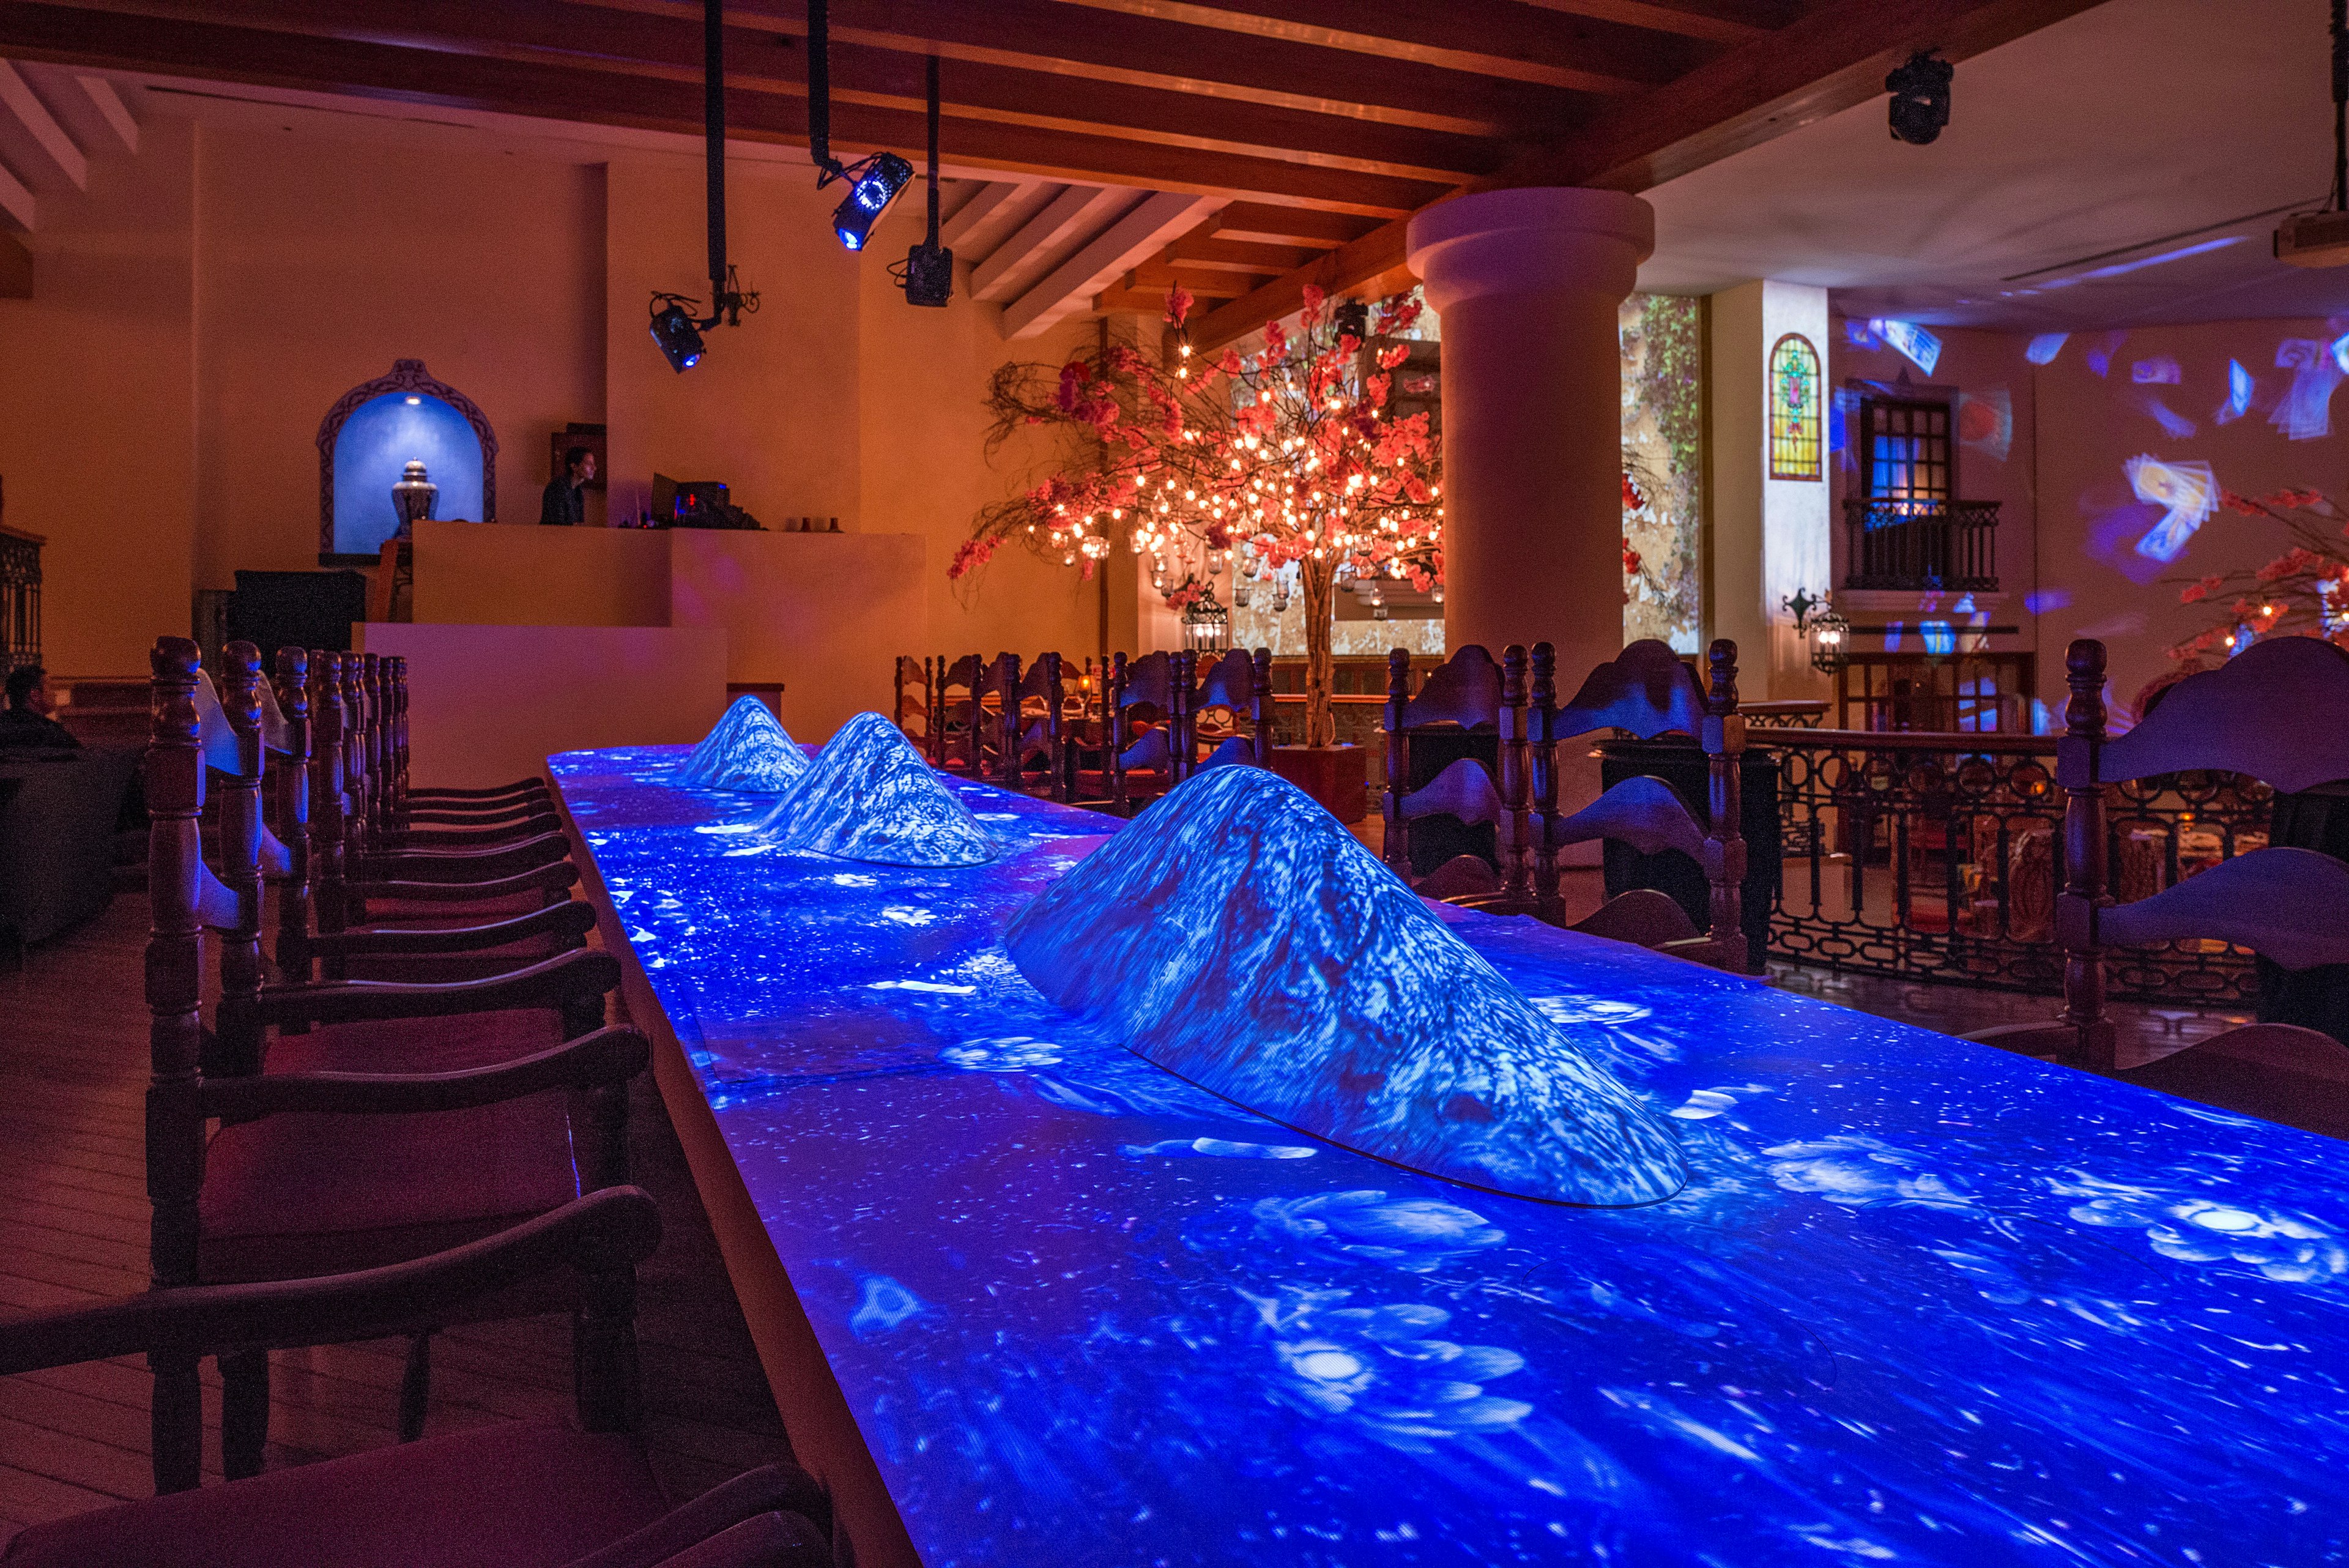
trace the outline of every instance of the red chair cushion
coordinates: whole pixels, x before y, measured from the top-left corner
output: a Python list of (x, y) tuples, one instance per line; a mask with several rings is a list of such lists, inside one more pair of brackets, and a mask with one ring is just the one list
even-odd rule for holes
[(101, 1564), (138, 1564), (144, 1568), (252, 1568), (263, 1564), (335, 1564), (341, 1568), (558, 1568), (631, 1533), (667, 1511), (657, 1483), (633, 1438), (517, 1423), (502, 1424), (272, 1472), (262, 1477), (106, 1508), (26, 1529), (14, 1538), (3, 1560), (13, 1568), (93, 1568)]
[(281, 1115), (222, 1127), (208, 1146), (205, 1176), (199, 1198), (199, 1276), (205, 1283), (278, 1280), (356, 1271), (410, 1260), (480, 1239), (571, 1201), (581, 1190), (572, 1152), (566, 1096), (552, 1091), (474, 1109), (400, 1115)]
[(532, 913), (547, 905), (546, 895), (538, 889), (488, 898), (367, 898), (363, 919), (354, 922), (354, 929), (443, 929), (483, 924)]
[(271, 1045), (267, 1064), (272, 1072), (437, 1073), (494, 1064), (549, 1048), (562, 1041), (561, 1015), (553, 1010), (534, 1009), (463, 1014), (442, 1018), (371, 1021), (317, 1026), (304, 1033), (279, 1036)]

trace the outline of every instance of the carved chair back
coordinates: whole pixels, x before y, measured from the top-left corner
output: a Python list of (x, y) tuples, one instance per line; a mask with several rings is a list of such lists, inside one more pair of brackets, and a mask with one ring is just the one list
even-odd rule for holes
[[(1235, 763), (1248, 763), (1270, 770), (1274, 740), (1273, 704), (1270, 675), (1271, 655), (1268, 649), (1259, 648), (1251, 654), (1238, 649), (1228, 650), (1211, 664), (1185, 700), (1195, 753), (1200, 716), (1216, 709), (1230, 713), (1236, 732), (1217, 744), (1192, 771)], [(1241, 722), (1247, 726), (1244, 733), (1237, 730)]]
[[(1554, 921), (1559, 915), (1557, 853), (1571, 845), (1605, 839), (1624, 843), (1646, 856), (1676, 849), (1698, 863), (1710, 888), (1708, 938), (1693, 945), (1694, 923), (1667, 913), (1655, 898), (1637, 900), (1656, 918), (1642, 927), (1656, 938), (1648, 946), (1678, 940), (1678, 954), (1733, 971), (1747, 967), (1741, 909), (1747, 852), (1741, 833), (1740, 769), (1744, 744), (1744, 720), (1737, 711), (1736, 647), (1730, 639), (1716, 639), (1709, 649), (1710, 691), (1667, 643), (1642, 639), (1589, 673), (1568, 703), (1555, 704), (1555, 653), (1550, 644), (1537, 644), (1532, 651), (1533, 688), (1529, 705), (1531, 888), (1536, 912)], [(1618, 729), (1643, 740), (1675, 732), (1699, 741), (1708, 763), (1707, 826), (1701, 826), (1677, 792), (1662, 779), (1641, 775), (1620, 782), (1578, 812), (1561, 813), (1557, 805), (1559, 744), (1601, 729)], [(1609, 931), (1628, 929), (1626, 911), (1600, 912)]]
[[(1175, 655), (1161, 650), (1131, 660), (1123, 651), (1112, 655), (1102, 740), (1109, 763), (1111, 805), (1123, 815), (1171, 789), (1179, 778), (1177, 768), (1182, 739), (1179, 670)], [(1155, 717), (1131, 712), (1143, 707), (1152, 710)], [(1133, 730), (1136, 722), (1145, 725), (1138, 735)]]
[(936, 766), (976, 775), (979, 773), (979, 730), (983, 722), (982, 702), (988, 670), (981, 655), (968, 654), (949, 663), (942, 655), (938, 660), (938, 674), (933, 686), (933, 762)]
[[(1002, 719), (1006, 757), (1004, 780), (1006, 786), (1058, 800), (1069, 800), (1072, 790), (1067, 742), (1063, 657), (1055, 651), (1041, 653), (1005, 698)], [(1031, 782), (1030, 774), (1041, 774)]]
[[(1471, 644), (1459, 649), (1428, 675), (1416, 697), (1410, 691), (1411, 655), (1402, 648), (1390, 650), (1388, 695), (1381, 723), (1386, 749), (1383, 854), (1386, 863), (1408, 882), (1433, 888), (1430, 896), (1472, 899), (1499, 894), (1522, 902), (1522, 870), (1513, 877), (1509, 868), (1519, 865), (1525, 822), (1521, 775), (1525, 761), (1526, 650), (1514, 647), (1497, 665), (1485, 648)], [(1413, 872), (1413, 825), (1441, 815), (1465, 826), (1489, 825), (1495, 829), (1499, 870), (1476, 855), (1454, 856), (1423, 878)], [(1488, 768), (1475, 756), (1459, 756), (1424, 782), (1415, 782), (1413, 742), (1485, 733), (1497, 737), (1498, 769)]]
[[(2349, 962), (2349, 865), (2312, 850), (2276, 846), (2253, 849), (2146, 898), (2117, 905), (2108, 899), (2106, 792), (2112, 784), (2200, 769), (2247, 774), (2288, 794), (2349, 777), (2349, 653), (2313, 638), (2285, 637), (2255, 643), (2222, 666), (2178, 680), (2137, 726), (2116, 739), (2106, 735), (2106, 648), (2095, 639), (2076, 639), (2067, 650), (2066, 729), (2058, 747), (2057, 779), (2065, 794), (2062, 888), (2056, 896), (2054, 930), (2065, 955), (2064, 1009), (2055, 1028), (1985, 1031), (1975, 1037), (2101, 1071), (2134, 1072), (2173, 1055), (2122, 1046), (2104, 1005), (2106, 950), (2184, 939), (2222, 940), (2251, 950), (2289, 970)], [(2261, 1023), (2199, 1043), (2196, 1054), (2227, 1053), (2230, 1037), (2261, 1031), (2268, 1055), (2317, 1062), (2324, 1072), (2349, 1075), (2349, 1054), (2322, 1033)]]
[(933, 661), (926, 657), (918, 660), (910, 656), (897, 656), (894, 662), (894, 695), (892, 715), (895, 724), (927, 756), (931, 750), (930, 717)]

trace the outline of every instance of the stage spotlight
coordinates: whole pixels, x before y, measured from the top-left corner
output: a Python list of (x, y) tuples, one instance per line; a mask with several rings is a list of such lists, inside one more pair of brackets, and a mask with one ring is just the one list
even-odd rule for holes
[(954, 253), (931, 242), (912, 246), (904, 264), (891, 270), (896, 275), (909, 304), (921, 306), (944, 307), (952, 296)]
[(914, 176), (911, 163), (895, 154), (883, 151), (848, 171), (850, 192), (833, 213), (833, 229), (844, 247), (852, 251), (862, 250), (875, 221)]
[(681, 373), (698, 363), (704, 350), (704, 343), (695, 319), (684, 306), (693, 302), (673, 295), (657, 294), (653, 296), (650, 332), (675, 371)]
[(1949, 123), (1954, 65), (1934, 57), (1931, 51), (1920, 51), (1885, 78), (1886, 89), (1892, 95), (1889, 106), (1889, 134), (1895, 139), (1915, 145), (1930, 144)]

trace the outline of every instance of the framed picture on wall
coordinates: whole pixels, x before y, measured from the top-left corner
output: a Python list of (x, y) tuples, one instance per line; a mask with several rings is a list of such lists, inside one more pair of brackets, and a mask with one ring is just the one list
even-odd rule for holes
[(606, 488), (605, 475), (608, 465), (605, 424), (574, 422), (554, 431), (551, 437), (549, 482), (565, 474), (564, 454), (572, 446), (584, 446), (595, 454), (596, 474), (583, 488), (601, 492)]

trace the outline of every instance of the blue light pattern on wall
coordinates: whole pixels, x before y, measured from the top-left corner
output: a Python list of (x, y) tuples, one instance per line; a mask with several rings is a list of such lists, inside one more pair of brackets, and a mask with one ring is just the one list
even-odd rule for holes
[(694, 787), (750, 794), (778, 794), (812, 766), (806, 752), (793, 741), (761, 699), (747, 694), (737, 699), (678, 770), (678, 782)]
[(2216, 509), (2219, 489), (2210, 465), (2200, 462), (2166, 462), (2145, 454), (2127, 460), (2124, 467), (2133, 493), (2139, 501), (2166, 509), (2161, 521), (2145, 534), (2134, 546), (2138, 554), (2165, 563), (2176, 560), (2196, 532)]
[(947, 785), (1007, 846), (995, 866), (902, 869), (739, 851), (724, 800), (662, 786), (680, 747), (557, 756), (552, 771), (920, 1557), (968, 1568), (1641, 1564), (1641, 1568), (1817, 1564), (2316, 1564), (2349, 1551), (2337, 1480), (2349, 1457), (2349, 1148), (1528, 921), (1433, 911), (1578, 1047), (1680, 1127), (1692, 1184), (1663, 1204), (1575, 1210), (1476, 1193), (1300, 1137), (1180, 1081), (1034, 992), (1000, 945), (1002, 924), (1117, 824), (960, 782)]
[(1262, 769), (1234, 767), (1195, 775), (1088, 857), (1012, 920), (1004, 942), (1016, 965), (1046, 998), (1099, 1022), (1147, 1060), (1275, 1121), (1408, 1168), (1520, 1196), (1585, 1204), (1634, 1204), (1668, 1198), (1687, 1181), (1672, 1134), (1436, 920), (1425, 903), (1321, 807), (1290, 784)]
[(756, 847), (904, 866), (969, 866), (995, 859), (1000, 848), (896, 728), (884, 715), (865, 711), (842, 727), (757, 825)]
[(1899, 351), (1927, 375), (1933, 374), (1943, 346), (1937, 336), (1920, 325), (1899, 320), (1872, 318), (1868, 325), (1873, 333)]
[(334, 455), (334, 538), (336, 552), (374, 554), (398, 529), (390, 492), (409, 461), (422, 461), (439, 491), (434, 514), (437, 518), (480, 520), (482, 513), (482, 454), (478, 435), (464, 416), (442, 400), (421, 392), (388, 392), (367, 400), (350, 413), (336, 437)]

